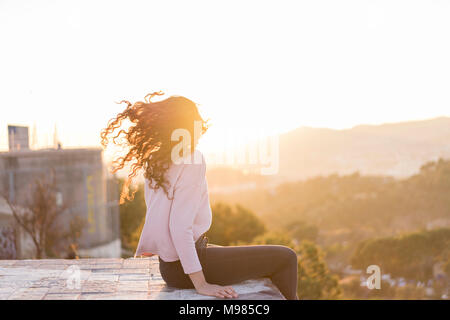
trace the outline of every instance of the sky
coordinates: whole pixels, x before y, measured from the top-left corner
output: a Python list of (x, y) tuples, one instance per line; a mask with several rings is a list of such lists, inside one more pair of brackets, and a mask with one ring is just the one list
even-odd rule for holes
[(123, 99), (133, 101), (142, 100), (147, 93), (160, 90), (169, 95), (183, 95), (198, 103), (202, 113), (211, 123), (210, 133), (202, 139), (206, 149), (215, 147), (217, 137), (225, 132), (246, 128), (251, 131), (281, 133), (300, 126), (346, 128), (361, 124), (373, 124), (423, 119), (450, 115), (450, 1), (361, 1), (162, 1), (10, 1), (0, 0), (0, 150), (7, 150), (7, 124), (36, 126), (38, 147), (52, 144), (55, 124), (63, 147), (99, 146), (99, 132), (124, 106), (114, 103)]

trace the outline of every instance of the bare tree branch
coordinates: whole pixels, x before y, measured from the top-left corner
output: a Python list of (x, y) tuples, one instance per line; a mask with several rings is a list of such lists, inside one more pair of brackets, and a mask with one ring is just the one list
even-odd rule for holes
[[(76, 239), (72, 236), (67, 235), (73, 233), (73, 229), (72, 222), (69, 223), (68, 233), (58, 229), (61, 226), (55, 226), (62, 215), (68, 208), (68, 202), (57, 204), (57, 183), (54, 171), (52, 171), (50, 175), (42, 178), (36, 178), (29, 187), (30, 191), (29, 196), (23, 204), (19, 206), (18, 204), (12, 202), (6, 192), (2, 195), (5, 199), (12, 212), (14, 219), (17, 223), (30, 237), (35, 245), (37, 258), (41, 258), (46, 256), (48, 250), (54, 252), (60, 246), (68, 241), (72, 241), (72, 243), (67, 243), (67, 247), (70, 251), (74, 251)], [(76, 235), (80, 236), (82, 228), (78, 227)], [(83, 225), (78, 222), (77, 226)], [(52, 248), (48, 247), (51, 245), (55, 246)]]

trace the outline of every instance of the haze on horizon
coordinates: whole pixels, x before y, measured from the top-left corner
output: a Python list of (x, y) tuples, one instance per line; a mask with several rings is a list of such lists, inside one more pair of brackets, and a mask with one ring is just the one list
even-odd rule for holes
[(109, 119), (122, 110), (124, 106), (113, 103), (125, 99), (133, 101), (141, 100), (147, 92), (162, 90), (168, 95), (176, 94), (183, 95), (199, 103), (202, 113), (211, 120), (211, 130), (202, 140), (205, 151), (212, 150), (220, 133), (231, 128), (264, 129), (271, 133), (284, 132), (302, 126), (342, 129), (361, 124), (378, 124), (450, 116), (450, 59), (450, 18), (450, 1), (284, 1), (273, 3), (258, 1), (215, 3), (204, 1), (130, 1), (124, 2), (102, 1), (1, 1), (0, 6), (0, 98), (2, 115), (0, 119), (0, 150), (7, 150), (7, 124), (37, 126), (39, 147), (52, 141), (53, 130), (56, 122), (60, 141), (66, 147), (99, 145), (99, 133)]

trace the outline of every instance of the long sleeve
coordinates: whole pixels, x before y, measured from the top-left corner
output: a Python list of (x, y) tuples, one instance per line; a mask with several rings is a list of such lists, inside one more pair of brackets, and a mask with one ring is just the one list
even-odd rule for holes
[(174, 188), (173, 199), (170, 212), (169, 225), (169, 229), (174, 246), (176, 250), (185, 274), (189, 274), (203, 270), (202, 269), (195, 246), (193, 231), (193, 225), (202, 197), (202, 187), (205, 177), (206, 166), (203, 160), (201, 164), (186, 164)]

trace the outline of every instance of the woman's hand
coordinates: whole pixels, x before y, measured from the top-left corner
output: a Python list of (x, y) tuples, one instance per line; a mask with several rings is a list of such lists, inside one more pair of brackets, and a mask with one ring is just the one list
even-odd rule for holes
[(190, 277), (198, 293), (204, 295), (209, 296), (213, 296), (221, 298), (237, 298), (238, 295), (231, 286), (223, 286), (211, 284), (207, 283), (204, 276), (203, 271), (199, 271), (194, 273), (189, 274)]
[(214, 296), (220, 298), (236, 298), (239, 296), (238, 295), (231, 286), (223, 286), (211, 284), (205, 282), (205, 283), (197, 288), (196, 289), (198, 293), (203, 295), (210, 296)]

